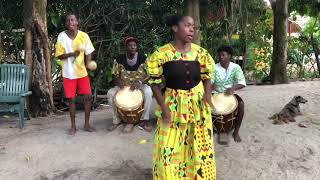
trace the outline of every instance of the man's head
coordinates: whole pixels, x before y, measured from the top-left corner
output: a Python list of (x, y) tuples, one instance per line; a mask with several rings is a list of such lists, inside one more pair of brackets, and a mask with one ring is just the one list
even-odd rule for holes
[(70, 31), (74, 31), (78, 30), (78, 22), (77, 17), (73, 14), (68, 14), (66, 17), (66, 23), (65, 21), (66, 28)]
[(231, 46), (222, 46), (218, 48), (218, 52), (219, 62), (222, 63), (226, 63), (230, 62), (231, 59), (233, 54), (233, 50)]
[(127, 53), (133, 55), (137, 52), (138, 48), (138, 39), (137, 39), (133, 37), (129, 37), (127, 38), (126, 38), (124, 42), (125, 42), (126, 47), (127, 51)]

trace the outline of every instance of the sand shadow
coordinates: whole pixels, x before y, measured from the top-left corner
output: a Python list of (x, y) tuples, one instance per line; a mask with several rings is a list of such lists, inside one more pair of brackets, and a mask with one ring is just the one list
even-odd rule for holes
[(91, 180), (152, 180), (152, 172), (151, 168), (149, 169), (142, 168), (131, 160), (127, 160), (122, 162), (119, 166), (95, 167), (83, 168), (73, 168), (65, 170), (51, 172), (49, 173), (41, 173), (34, 179), (39, 180), (69, 180), (73, 179), (86, 180), (90, 179)]

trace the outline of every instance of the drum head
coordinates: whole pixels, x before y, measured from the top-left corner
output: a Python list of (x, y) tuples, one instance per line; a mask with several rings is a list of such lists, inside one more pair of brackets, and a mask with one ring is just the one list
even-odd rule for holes
[(136, 90), (132, 91), (131, 92), (130, 87), (127, 86), (122, 89), (119, 90), (115, 95), (114, 102), (117, 107), (121, 109), (128, 110), (134, 110), (138, 108), (143, 102), (143, 94), (141, 90)]
[(214, 107), (212, 113), (216, 115), (226, 115), (231, 113), (236, 110), (237, 106), (238, 106), (238, 102), (235, 96), (233, 95), (226, 95), (223, 93), (220, 93), (212, 95), (212, 103)]

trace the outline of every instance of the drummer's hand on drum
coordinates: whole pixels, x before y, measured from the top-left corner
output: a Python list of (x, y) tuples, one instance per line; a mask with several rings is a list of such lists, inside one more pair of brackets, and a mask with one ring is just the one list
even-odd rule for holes
[(235, 90), (233, 89), (235, 88), (230, 87), (232, 88), (227, 88), (225, 92), (227, 95), (233, 95)]
[(212, 84), (211, 87), (213, 91), (217, 91), (217, 93), (219, 89), (217, 85), (216, 84)]
[(162, 118), (165, 124), (166, 123), (170, 123), (171, 121), (171, 114), (169, 109), (166, 105), (166, 107), (162, 108)]
[(125, 83), (123, 81), (119, 81), (118, 84), (119, 88), (122, 89), (125, 87)]
[(131, 89), (132, 91), (136, 89), (140, 89), (140, 88), (142, 84), (138, 81), (136, 81), (132, 83), (130, 87), (130, 91)]

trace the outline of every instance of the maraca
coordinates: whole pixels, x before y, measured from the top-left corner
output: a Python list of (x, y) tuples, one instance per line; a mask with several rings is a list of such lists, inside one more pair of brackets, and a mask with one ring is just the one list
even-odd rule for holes
[(98, 67), (97, 66), (96, 62), (91, 60), (87, 65), (87, 67), (88, 69), (93, 71), (94, 70)]

